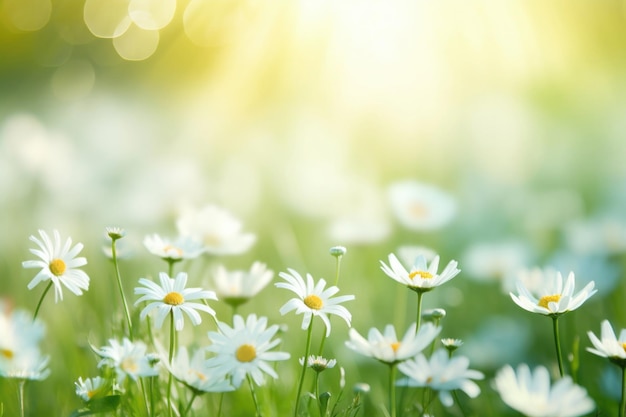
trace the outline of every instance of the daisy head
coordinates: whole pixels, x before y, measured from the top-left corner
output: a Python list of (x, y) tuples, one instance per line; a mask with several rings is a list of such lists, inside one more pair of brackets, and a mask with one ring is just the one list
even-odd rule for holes
[(21, 265), (25, 268), (39, 268), (40, 270), (28, 285), (28, 290), (32, 289), (41, 282), (50, 280), (54, 284), (55, 290), (55, 302), (63, 299), (62, 285), (72, 292), (77, 295), (82, 295), (82, 290), (88, 290), (89, 284), (89, 278), (87, 274), (78, 268), (87, 264), (85, 257), (77, 257), (78, 253), (82, 250), (83, 245), (78, 243), (72, 247), (72, 240), (68, 237), (64, 244), (57, 229), (53, 231), (53, 238), (51, 239), (45, 231), (39, 230), (39, 238), (35, 236), (30, 236), (30, 240), (34, 242), (38, 247), (37, 249), (30, 249), (30, 252), (41, 259), (24, 261)]
[(98, 367), (106, 366), (113, 369), (117, 376), (117, 383), (120, 384), (128, 377), (135, 381), (140, 377), (154, 376), (158, 375), (158, 370), (153, 355), (146, 353), (147, 347), (143, 342), (139, 341), (132, 342), (125, 337), (121, 343), (114, 339), (109, 339), (109, 345), (103, 347), (99, 350), (95, 349), (95, 353), (103, 359), (98, 363)]
[(145, 301), (149, 302), (147, 306), (141, 311), (140, 318), (143, 319), (153, 310), (157, 310), (155, 324), (156, 328), (160, 328), (168, 314), (172, 314), (177, 332), (184, 328), (183, 312), (187, 315), (194, 325), (201, 324), (201, 318), (197, 310), (203, 311), (215, 317), (215, 311), (204, 304), (189, 301), (208, 299), (217, 300), (216, 294), (212, 291), (207, 291), (200, 288), (185, 288), (187, 281), (187, 274), (184, 272), (179, 272), (174, 279), (170, 278), (166, 273), (162, 272), (159, 275), (161, 286), (145, 278), (140, 278), (138, 283), (144, 286), (135, 288), (135, 294), (143, 295), (135, 302), (135, 305)]
[(561, 272), (550, 270), (545, 270), (541, 275), (541, 284), (537, 286), (534, 291), (530, 291), (521, 281), (517, 281), (517, 295), (510, 293), (510, 296), (517, 305), (526, 310), (535, 313), (552, 316), (559, 315), (576, 309), (582, 305), (587, 299), (597, 292), (594, 288), (593, 280), (575, 295), (575, 280), (574, 273), (570, 272), (564, 284)]
[(426, 292), (454, 278), (460, 271), (457, 267), (458, 263), (454, 260), (450, 261), (441, 273), (437, 273), (440, 259), (438, 255), (428, 264), (424, 256), (418, 256), (410, 270), (405, 269), (396, 256), (393, 253), (388, 256), (389, 266), (380, 260), (381, 269), (391, 278), (413, 290), (419, 292)]
[[(307, 367), (312, 368), (315, 372), (319, 374), (327, 369), (333, 368), (336, 364), (336, 359), (328, 359), (321, 356), (310, 355), (307, 359)], [(300, 365), (304, 365), (305, 358), (303, 357), (299, 359)]]
[(242, 270), (228, 271), (221, 264), (217, 267), (214, 278), (215, 288), (219, 298), (234, 307), (244, 303), (261, 291), (273, 278), (273, 271), (268, 269), (264, 263), (258, 262), (254, 262), (250, 269), (247, 271)]
[[(207, 392), (222, 392), (233, 391), (234, 388), (226, 377), (225, 373), (218, 372), (216, 367), (208, 366), (205, 356), (205, 349), (199, 349), (190, 357), (186, 347), (182, 346), (178, 350), (176, 355), (173, 360), (170, 366), (165, 359), (163, 362), (168, 369), (176, 379), (195, 391), (200, 393)], [(166, 353), (163, 357), (167, 357)]]
[(399, 381), (398, 385), (414, 387), (428, 387), (436, 391), (442, 404), (448, 407), (454, 403), (451, 391), (459, 389), (466, 393), (469, 397), (474, 398), (480, 394), (480, 387), (472, 380), (483, 379), (484, 375), (478, 371), (469, 369), (469, 358), (461, 356), (450, 357), (445, 349), (437, 349), (429, 360), (421, 353), (413, 359), (400, 363), (397, 368), (408, 377)]
[(118, 227), (106, 227), (105, 230), (107, 235), (110, 239), (114, 241), (118, 240), (122, 238), (126, 235), (126, 231), (122, 228)]
[(222, 322), (218, 322), (218, 332), (209, 332), (208, 336), (212, 343), (206, 350), (217, 354), (206, 362), (207, 366), (214, 367), (216, 372), (230, 375), (233, 386), (238, 388), (245, 378), (249, 375), (257, 385), (262, 385), (264, 381), (264, 373), (276, 378), (279, 376), (268, 362), (290, 359), (289, 353), (270, 351), (280, 343), (280, 339), (272, 339), (278, 330), (278, 325), (267, 326), (267, 318), (261, 317), (257, 319), (257, 315), (251, 314), (245, 321), (241, 315), (235, 315), (233, 319), (233, 328)]
[(460, 339), (446, 338), (442, 338), (441, 342), (444, 347), (449, 353), (450, 355), (456, 350), (463, 345), (463, 341)]
[(607, 358), (616, 364), (622, 367), (626, 367), (626, 329), (621, 330), (618, 338), (615, 334), (611, 325), (608, 320), (604, 320), (601, 324), (601, 329), (600, 340), (592, 331), (588, 332), (588, 335), (594, 347), (592, 348), (587, 348), (588, 351), (596, 355)]
[(400, 341), (396, 335), (395, 329), (391, 324), (387, 325), (382, 333), (377, 328), (370, 328), (367, 340), (354, 329), (350, 329), (349, 334), (350, 340), (346, 342), (346, 346), (360, 354), (366, 356), (371, 357), (387, 364), (395, 364), (413, 357), (420, 352), (432, 342), (442, 329), (435, 326), (431, 323), (424, 323), (416, 334), (416, 323), (413, 323), (408, 329)]
[(436, 187), (414, 181), (409, 180), (393, 183), (389, 188), (389, 198), (392, 210), (399, 222), (408, 229), (421, 231), (436, 230), (448, 224), (454, 217), (456, 213), (456, 204), (454, 199), (446, 192)]
[(77, 397), (78, 396), (87, 402), (91, 401), (93, 399), (101, 397), (107, 394), (110, 387), (110, 382), (106, 379), (99, 376), (93, 378), (86, 378), (84, 381), (81, 376), (75, 383), (76, 393)]
[(204, 247), (199, 242), (188, 237), (180, 237), (174, 240), (162, 237), (156, 233), (145, 237), (143, 243), (150, 253), (159, 257), (169, 262), (177, 262), (186, 259), (191, 259), (196, 258), (204, 252)]
[(311, 275), (307, 274), (306, 279), (306, 283), (299, 273), (292, 269), (288, 269), (289, 273), (282, 272), (278, 275), (286, 281), (274, 284), (279, 288), (283, 288), (293, 292), (298, 296), (291, 299), (281, 307), (280, 312), (283, 315), (295, 309), (297, 314), (303, 314), (302, 329), (307, 329), (311, 323), (313, 315), (321, 318), (326, 327), (326, 336), (330, 335), (331, 328), (328, 315), (333, 314), (342, 318), (350, 327), (351, 316), (350, 312), (344, 307), (339, 304), (354, 299), (354, 295), (346, 295), (332, 298), (339, 291), (339, 287), (333, 286), (326, 288), (326, 281), (322, 278), (315, 284)]
[(554, 385), (550, 386), (550, 378), (548, 370), (542, 366), (537, 366), (532, 373), (527, 364), (520, 364), (516, 372), (510, 365), (506, 365), (497, 372), (494, 382), (494, 388), (499, 394), (503, 402), (512, 408), (529, 417), (557, 416), (562, 417), (576, 417), (588, 414), (595, 408), (594, 402), (587, 394), (585, 389), (573, 383), (570, 377), (566, 376), (558, 380)]

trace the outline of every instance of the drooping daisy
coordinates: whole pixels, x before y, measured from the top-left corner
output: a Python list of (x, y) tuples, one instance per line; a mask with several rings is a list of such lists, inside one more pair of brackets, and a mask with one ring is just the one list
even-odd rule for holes
[(213, 205), (209, 205), (199, 210), (190, 210), (182, 214), (178, 219), (176, 223), (178, 231), (181, 236), (189, 237), (202, 243), (207, 254), (216, 255), (231, 255), (240, 254), (247, 251), (254, 243), (257, 237), (254, 234), (242, 232), (242, 223), (229, 212), (219, 207)]
[(429, 291), (453, 278), (461, 271), (457, 268), (458, 262), (451, 260), (440, 274), (438, 272), (440, 257), (436, 256), (428, 265), (424, 256), (418, 256), (410, 270), (405, 269), (396, 256), (393, 253), (388, 256), (389, 266), (382, 261), (380, 261), (383, 272), (393, 279), (402, 284), (415, 291), (422, 292)]
[(181, 346), (174, 358), (170, 366), (164, 359), (163, 363), (176, 379), (197, 392), (222, 392), (233, 391), (234, 388), (226, 377), (226, 373), (218, 372), (215, 367), (208, 366), (205, 356), (205, 349), (197, 349), (190, 359), (187, 347)]
[(589, 331), (588, 335), (594, 347), (595, 348), (587, 348), (588, 351), (596, 355), (607, 358), (621, 366), (626, 364), (626, 329), (621, 330), (618, 338), (615, 334), (611, 325), (608, 320), (604, 320), (601, 324), (601, 334), (599, 339), (593, 332)]
[(109, 339), (109, 345), (94, 351), (102, 358), (97, 367), (107, 366), (111, 368), (116, 372), (117, 378), (117, 383), (121, 385), (127, 376), (136, 382), (139, 377), (158, 376), (158, 370), (153, 356), (146, 353), (147, 347), (143, 342), (139, 341), (132, 342), (128, 339), (124, 338), (121, 344), (115, 339)]
[(585, 389), (573, 383), (570, 377), (566, 376), (558, 380), (554, 385), (550, 386), (550, 378), (548, 370), (542, 366), (537, 366), (532, 373), (527, 364), (519, 364), (516, 373), (510, 365), (506, 365), (497, 372), (494, 382), (494, 388), (499, 394), (504, 403), (528, 417), (543, 417), (547, 416), (562, 417), (576, 417), (584, 415), (592, 411), (595, 407), (593, 400), (588, 396)]
[(402, 340), (398, 339), (394, 328), (391, 324), (387, 325), (382, 334), (377, 328), (370, 328), (367, 340), (354, 329), (350, 329), (349, 334), (350, 340), (346, 342), (346, 346), (360, 354), (366, 356), (371, 357), (387, 364), (394, 364), (412, 358), (433, 342), (434, 338), (440, 333), (441, 328), (436, 326), (431, 323), (425, 323), (416, 334), (416, 323), (413, 323), (406, 332)]
[(442, 404), (449, 407), (453, 404), (453, 398), (450, 391), (459, 389), (465, 392), (469, 397), (474, 398), (480, 394), (480, 388), (472, 379), (482, 379), (484, 376), (481, 372), (469, 369), (469, 359), (464, 356), (455, 356), (450, 359), (445, 349), (439, 349), (433, 353), (429, 360), (421, 353), (413, 359), (398, 364), (398, 369), (408, 377), (398, 381), (398, 385), (414, 387), (428, 387), (438, 392), (439, 398)]
[(99, 376), (93, 378), (86, 378), (84, 381), (81, 376), (75, 383), (76, 391), (76, 395), (88, 402), (93, 399), (101, 396), (106, 395), (109, 388), (109, 381)]
[(576, 294), (574, 294), (575, 286), (575, 280), (574, 273), (570, 271), (564, 286), (562, 276), (560, 272), (552, 270), (544, 270), (542, 276), (542, 285), (536, 291), (536, 296), (523, 285), (521, 281), (517, 281), (517, 288), (518, 296), (510, 292), (510, 296), (517, 305), (526, 310), (531, 312), (549, 316), (562, 314), (576, 309), (581, 306), (584, 302), (597, 292), (594, 288), (594, 282), (592, 281)]
[(143, 295), (134, 303), (136, 305), (144, 301), (152, 301), (140, 312), (140, 318), (143, 319), (152, 311), (156, 309), (157, 313), (155, 323), (156, 328), (160, 328), (168, 314), (172, 311), (176, 330), (179, 331), (183, 329), (184, 323), (182, 312), (186, 313), (194, 325), (201, 324), (201, 318), (196, 310), (203, 311), (215, 317), (215, 311), (204, 304), (191, 302), (188, 300), (197, 300), (208, 299), (217, 300), (216, 294), (212, 291), (203, 290), (200, 288), (185, 288), (187, 281), (187, 273), (183, 272), (179, 272), (174, 279), (170, 278), (166, 273), (162, 272), (159, 275), (161, 286), (145, 278), (140, 278), (139, 283), (145, 287), (135, 287), (135, 294)]
[(351, 316), (350, 312), (340, 304), (346, 301), (352, 300), (356, 297), (353, 295), (347, 295), (331, 298), (340, 290), (335, 285), (325, 289), (326, 281), (322, 278), (316, 283), (314, 283), (312, 276), (308, 273), (306, 283), (298, 272), (292, 269), (288, 269), (289, 273), (282, 272), (278, 275), (287, 282), (275, 283), (275, 287), (287, 289), (295, 293), (298, 296), (291, 299), (279, 309), (282, 316), (290, 311), (296, 310), (296, 314), (303, 314), (302, 329), (307, 329), (311, 322), (313, 316), (320, 316), (326, 327), (326, 336), (330, 335), (331, 327), (327, 314), (333, 314), (341, 317), (350, 327)]
[(249, 271), (237, 270), (233, 271), (229, 271), (221, 265), (217, 267), (214, 277), (215, 288), (219, 298), (234, 307), (244, 303), (261, 291), (273, 278), (273, 271), (268, 269), (264, 263), (258, 262), (254, 262)]
[(450, 194), (438, 188), (431, 185), (420, 183), (416, 181), (407, 180), (396, 182), (389, 186), (389, 199), (391, 204), (391, 208), (397, 219), (402, 225), (412, 230), (426, 231), (438, 229), (448, 224), (454, 217), (456, 213), (456, 203)]
[(29, 239), (38, 245), (40, 249), (30, 249), (31, 252), (42, 260), (29, 260), (22, 263), (23, 268), (40, 268), (40, 270), (27, 286), (29, 290), (33, 288), (41, 282), (49, 280), (54, 284), (55, 290), (55, 302), (63, 298), (62, 285), (72, 292), (77, 295), (82, 295), (83, 290), (88, 290), (89, 284), (89, 278), (87, 274), (78, 268), (87, 264), (85, 257), (77, 257), (78, 253), (82, 250), (83, 245), (78, 243), (72, 247), (72, 240), (68, 237), (63, 245), (58, 230), (53, 231), (54, 242), (45, 231), (39, 230), (40, 239), (31, 235)]
[(188, 237), (179, 237), (175, 239), (164, 238), (157, 234), (153, 234), (145, 237), (143, 243), (150, 253), (159, 257), (169, 262), (176, 262), (185, 259), (191, 259), (196, 258), (204, 252), (204, 248), (201, 243)]
[(268, 362), (273, 361), (286, 360), (290, 358), (290, 354), (285, 352), (275, 352), (269, 351), (280, 343), (280, 339), (272, 340), (279, 328), (276, 324), (267, 328), (267, 317), (258, 317), (254, 314), (250, 314), (245, 321), (241, 315), (234, 315), (232, 328), (223, 322), (218, 322), (219, 332), (209, 332), (208, 336), (212, 343), (206, 350), (217, 354), (206, 362), (207, 366), (216, 367), (216, 372), (231, 375), (232, 383), (237, 389), (241, 384), (248, 374), (257, 385), (262, 385), (264, 381), (263, 372), (275, 378), (279, 376)]

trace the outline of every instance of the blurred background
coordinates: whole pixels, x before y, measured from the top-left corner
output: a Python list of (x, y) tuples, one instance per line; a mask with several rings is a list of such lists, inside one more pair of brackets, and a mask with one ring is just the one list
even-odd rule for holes
[[(96, 362), (86, 350), (75, 360), (75, 345), (84, 348), (88, 334), (102, 344), (110, 335), (108, 312), (117, 311), (113, 286), (113, 271), (102, 251), (105, 225), (125, 227), (131, 255), (124, 266), (130, 293), (139, 276), (153, 276), (164, 267), (140, 245), (146, 233), (175, 234), (175, 220), (183, 208), (216, 204), (234, 213), (257, 238), (254, 248), (245, 254), (188, 266), (200, 282), (209, 282), (212, 261), (243, 270), (259, 259), (277, 273), (289, 267), (333, 281), (334, 261), (327, 250), (336, 244), (348, 247), (339, 287), (357, 297), (351, 306), (354, 326), (364, 335), (370, 327), (394, 323), (402, 334), (413, 317), (415, 298), (379, 270), (379, 261), (402, 248), (413, 254), (428, 248), (440, 254), (444, 264), (456, 258), (462, 275), (424, 298), (426, 308), (443, 307), (448, 311), (442, 336), (465, 339), (461, 352), (490, 377), (502, 363), (551, 363), (553, 350), (550, 322), (515, 307), (508, 294), (519, 268), (552, 266), (564, 272), (575, 271), (579, 285), (594, 279), (600, 293), (562, 321), (563, 341), (568, 353), (577, 334), (580, 338), (582, 382), (602, 407), (613, 406), (618, 371), (585, 351), (589, 329), (598, 334), (601, 320), (610, 319), (615, 329), (626, 327), (624, 267), (626, 239), (626, 1), (545, 1), (305, 0), (261, 2), (246, 0), (0, 0), (0, 254), (0, 296), (17, 306), (33, 311), (41, 289), (25, 290), (33, 271), (21, 269), (21, 261), (31, 259), (29, 235), (56, 228), (84, 245), (93, 289), (82, 298), (69, 296), (60, 306), (46, 301), (41, 314), (48, 327), (52, 374), (48, 381), (31, 385), (66, 415), (80, 403), (73, 393), (72, 381), (94, 371)], [(449, 217), (438, 223), (413, 224), (400, 216), (392, 186), (408, 182), (439, 191), (453, 202)], [(347, 367), (349, 381), (372, 383), (372, 402), (384, 400), (384, 391), (372, 379), (380, 364), (365, 360)], [(281, 316), (261, 301), (241, 308), (289, 323), (294, 351), (302, 344), (298, 318)], [(342, 346), (348, 332), (339, 325), (332, 337), (336, 357), (355, 360)], [(259, 296), (277, 305), (289, 297), (271, 286)], [(485, 404), (497, 402), (486, 381), (483, 386)], [(506, 410), (493, 406), (481, 415), (505, 415)]]

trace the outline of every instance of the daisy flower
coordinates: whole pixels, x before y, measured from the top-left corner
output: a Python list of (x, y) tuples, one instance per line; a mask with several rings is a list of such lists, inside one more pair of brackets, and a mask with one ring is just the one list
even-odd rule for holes
[(156, 328), (160, 328), (170, 311), (173, 315), (176, 330), (179, 331), (183, 329), (184, 323), (182, 312), (186, 313), (194, 325), (201, 324), (201, 318), (196, 310), (203, 311), (215, 317), (215, 311), (204, 304), (199, 303), (187, 302), (190, 300), (197, 300), (208, 299), (217, 300), (216, 294), (212, 291), (203, 290), (199, 288), (185, 288), (187, 281), (187, 273), (183, 272), (179, 272), (174, 279), (170, 278), (166, 273), (162, 272), (159, 275), (161, 286), (145, 278), (140, 278), (139, 283), (145, 287), (135, 287), (135, 294), (143, 295), (134, 303), (136, 305), (144, 301), (152, 301), (140, 312), (140, 318), (143, 319), (152, 311), (156, 309), (157, 313), (155, 323)]
[(205, 349), (198, 349), (191, 358), (185, 346), (179, 348), (179, 349), (170, 366), (167, 361), (163, 361), (166, 367), (173, 375), (176, 379), (197, 392), (221, 392), (232, 391), (235, 389), (226, 378), (226, 373), (217, 372), (216, 368), (209, 366), (205, 360)]
[(588, 335), (594, 347), (595, 348), (587, 348), (588, 351), (598, 356), (605, 357), (617, 363), (626, 365), (626, 329), (621, 330), (618, 338), (615, 334), (608, 320), (604, 320), (601, 324), (601, 335), (600, 340), (593, 332), (589, 331)]
[(82, 290), (88, 290), (89, 284), (89, 278), (87, 274), (78, 268), (87, 264), (85, 257), (77, 257), (78, 253), (82, 250), (83, 246), (80, 242), (72, 247), (72, 240), (68, 237), (63, 245), (58, 230), (53, 230), (53, 241), (44, 230), (39, 230), (40, 239), (35, 236), (30, 236), (30, 240), (38, 245), (40, 249), (30, 249), (30, 252), (40, 258), (40, 260), (29, 260), (22, 263), (23, 268), (40, 268), (40, 270), (28, 285), (28, 290), (32, 289), (41, 282), (49, 280), (54, 284), (55, 290), (55, 302), (63, 299), (62, 284), (69, 290), (77, 295), (82, 295)]
[(179, 217), (176, 223), (177, 228), (181, 236), (189, 237), (200, 242), (204, 247), (206, 253), (214, 255), (234, 255), (244, 253), (254, 244), (256, 237), (254, 234), (242, 232), (242, 223), (227, 211), (214, 205), (210, 205), (198, 210), (192, 210), (188, 211)]
[(371, 357), (387, 364), (394, 364), (406, 360), (415, 356), (431, 343), (440, 332), (442, 328), (434, 326), (432, 323), (426, 323), (416, 332), (416, 323), (413, 323), (406, 332), (402, 340), (398, 339), (394, 328), (391, 324), (387, 325), (382, 334), (377, 328), (370, 328), (367, 340), (354, 329), (350, 329), (349, 334), (350, 340), (346, 342), (346, 346), (360, 354), (366, 356)]
[(218, 322), (219, 332), (209, 332), (208, 337), (213, 343), (206, 348), (217, 355), (207, 360), (206, 365), (215, 368), (217, 373), (227, 374), (231, 376), (233, 385), (238, 388), (248, 374), (257, 385), (262, 385), (264, 381), (263, 372), (275, 378), (279, 377), (268, 361), (288, 360), (291, 354), (283, 352), (271, 352), (270, 350), (280, 343), (280, 339), (271, 340), (276, 334), (279, 328), (276, 324), (267, 328), (267, 317), (258, 317), (254, 314), (250, 314), (245, 321), (241, 315), (234, 315), (232, 328), (223, 322)]
[(234, 307), (244, 303), (261, 291), (273, 278), (273, 271), (268, 269), (264, 263), (258, 262), (254, 262), (249, 271), (238, 270), (234, 271), (228, 271), (221, 264), (217, 268), (214, 277), (215, 288), (219, 298)]
[(29, 349), (14, 352), (7, 358), (7, 352), (3, 352), (0, 356), (0, 377), (11, 378), (25, 380), (43, 380), (49, 376), (50, 370), (47, 368), (50, 358), (41, 354), (38, 347), (33, 347)]
[(442, 338), (441, 342), (444, 347), (449, 353), (450, 356), (455, 350), (456, 350), (463, 345), (463, 341), (460, 339), (446, 338)]
[[(317, 374), (327, 369), (333, 368), (336, 364), (336, 359), (328, 359), (321, 356), (310, 355), (307, 359), (307, 367), (312, 368)], [(300, 365), (304, 365), (305, 358), (303, 357), (299, 359)]]
[(354, 299), (355, 295), (347, 295), (331, 298), (340, 290), (335, 285), (325, 289), (326, 282), (322, 277), (316, 284), (310, 274), (307, 274), (306, 284), (299, 273), (292, 269), (288, 269), (289, 273), (282, 272), (278, 275), (287, 282), (275, 283), (275, 287), (287, 289), (295, 293), (298, 296), (291, 299), (279, 309), (282, 316), (290, 311), (296, 310), (296, 314), (303, 314), (302, 329), (307, 329), (311, 323), (313, 316), (320, 316), (326, 327), (326, 336), (330, 335), (331, 327), (328, 314), (333, 314), (342, 318), (350, 327), (351, 316), (350, 312), (344, 307), (338, 304)]
[(532, 373), (527, 364), (519, 364), (516, 372), (510, 365), (506, 365), (497, 372), (494, 382), (494, 388), (499, 394), (504, 403), (528, 417), (576, 417), (584, 415), (592, 411), (595, 407), (593, 400), (588, 396), (585, 389), (573, 383), (570, 377), (566, 376), (558, 380), (554, 385), (550, 386), (550, 377), (547, 368), (540, 366), (536, 367)]
[(574, 272), (570, 272), (564, 286), (562, 276), (560, 272), (552, 270), (544, 270), (542, 276), (542, 285), (534, 291), (536, 296), (523, 285), (521, 281), (517, 281), (517, 289), (518, 295), (510, 293), (511, 297), (516, 304), (527, 311), (550, 316), (562, 314), (576, 309), (581, 306), (584, 302), (597, 292), (594, 288), (594, 282), (592, 281), (588, 284), (578, 293), (574, 294), (575, 284)]
[(173, 262), (180, 261), (184, 259), (191, 259), (196, 258), (204, 252), (204, 248), (201, 243), (188, 237), (179, 237), (173, 240), (172, 239), (164, 238), (157, 234), (153, 234), (145, 237), (143, 243), (150, 253), (159, 257), (169, 262)]
[(140, 377), (156, 376), (159, 373), (152, 355), (146, 354), (147, 346), (141, 341), (132, 342), (128, 339), (124, 338), (121, 344), (115, 339), (109, 339), (109, 345), (94, 351), (102, 358), (97, 367), (107, 366), (115, 370), (117, 377), (117, 383), (120, 384), (128, 377), (135, 381)]
[(86, 378), (84, 381), (81, 376), (75, 383), (76, 391), (76, 395), (83, 399), (83, 400), (87, 402), (94, 398), (100, 397), (108, 391), (109, 385), (107, 380), (99, 376), (93, 378)]
[(391, 208), (397, 219), (402, 225), (409, 229), (413, 230), (426, 231), (438, 229), (449, 223), (454, 217), (456, 213), (456, 202), (448, 193), (436, 187), (414, 181), (408, 180), (394, 183), (389, 187), (388, 192)]
[(403, 362), (398, 365), (398, 369), (408, 377), (399, 381), (398, 385), (414, 387), (428, 387), (438, 392), (439, 398), (443, 405), (450, 407), (453, 403), (453, 398), (450, 391), (459, 389), (465, 392), (469, 397), (474, 398), (480, 394), (480, 388), (472, 379), (482, 379), (484, 376), (481, 372), (469, 369), (469, 358), (462, 356), (456, 356), (449, 359), (448, 352), (444, 349), (439, 349), (433, 353), (429, 360), (421, 353), (413, 359)]
[(454, 260), (450, 261), (439, 275), (438, 268), (440, 260), (440, 256), (435, 256), (428, 266), (425, 256), (418, 256), (410, 270), (405, 269), (396, 256), (393, 253), (388, 256), (389, 266), (380, 260), (382, 270), (391, 278), (417, 292), (426, 292), (454, 278), (460, 271), (457, 267), (458, 263)]

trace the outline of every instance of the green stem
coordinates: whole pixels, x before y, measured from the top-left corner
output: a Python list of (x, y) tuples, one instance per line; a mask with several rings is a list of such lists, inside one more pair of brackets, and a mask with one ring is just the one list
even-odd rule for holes
[(626, 416), (626, 366), (622, 366), (622, 395), (620, 404), (619, 409), (619, 417), (623, 417)]
[(221, 417), (223, 401), (225, 395), (223, 391), (220, 395), (220, 397), (219, 401), (217, 417)]
[(26, 380), (25, 379), (21, 379), (19, 380), (18, 381), (18, 399), (20, 411), (20, 416), (23, 417), (25, 416), (24, 395), (24, 388)]
[(133, 338), (133, 334), (131, 317), (125, 295), (124, 294), (119, 266), (117, 258), (115, 239), (112, 239), (112, 245), (111, 243), (112, 253), (112, 259), (114, 266), (118, 287), (123, 304), (127, 323), (128, 325), (129, 337), (132, 342)]
[(389, 381), (389, 397), (390, 417), (396, 417), (396, 397), (395, 382), (397, 370), (396, 363), (390, 364)]
[(556, 352), (560, 375), (561, 379), (564, 375), (563, 362), (562, 358), (559, 334), (558, 319), (558, 315), (552, 315), (553, 323), (553, 330), (555, 342)]
[(151, 415), (151, 408), (150, 410), (148, 404), (149, 402), (148, 398), (148, 394), (146, 391), (144, 382), (143, 378), (138, 379), (140, 380), (141, 389), (143, 394), (144, 403), (146, 408), (146, 413), (147, 415)]
[(256, 412), (257, 417), (262, 417), (262, 414), (260, 410), (258, 401), (251, 377), (248, 373), (247, 378), (248, 382)]
[(50, 280), (49, 284), (48, 284), (43, 293), (36, 307), (35, 312), (33, 318), (33, 322), (34, 322), (37, 316), (43, 301), (48, 291), (49, 291), (53, 284), (52, 280)]
[(337, 256), (336, 259), (335, 279), (335, 284), (333, 285), (337, 286), (338, 284), (339, 276), (340, 272), (341, 260), (342, 256)]
[(187, 415), (191, 408), (193, 403), (197, 396), (198, 396), (197, 391), (193, 390), (192, 396), (189, 402), (182, 415), (183, 417), (187, 416)]
[(311, 317), (311, 321), (308, 328), (304, 359), (302, 367), (301, 375), (297, 391), (295, 409), (294, 413), (294, 417), (297, 417), (298, 414), (299, 402), (304, 380), (305, 375), (307, 367), (307, 363), (310, 349), (312, 331), (313, 323), (313, 317)]
[(417, 293), (417, 303), (416, 324), (416, 335), (419, 330), (421, 322), (422, 299), (424, 292), (422, 291), (418, 290)]
[[(171, 366), (174, 354), (175, 346), (175, 339), (174, 316), (173, 311), (170, 311), (170, 336), (169, 359), (170, 366)], [(170, 417), (172, 417), (172, 413), (173, 411), (171, 405), (171, 393), (172, 381), (173, 377), (171, 371), (168, 378), (167, 393), (167, 401), (169, 412)]]
[(324, 417), (322, 414), (322, 406), (319, 395), (319, 372), (315, 372), (314, 383), (314, 392), (319, 411), (320, 417)]

